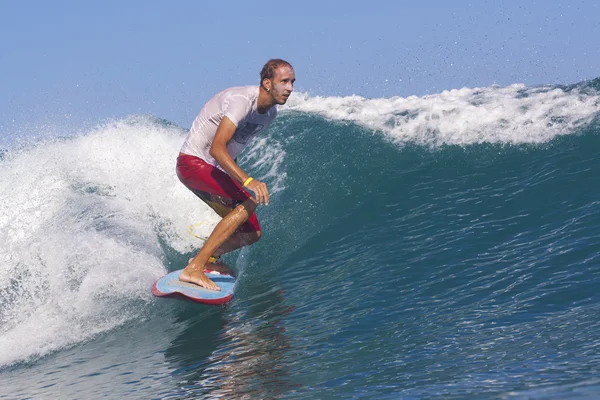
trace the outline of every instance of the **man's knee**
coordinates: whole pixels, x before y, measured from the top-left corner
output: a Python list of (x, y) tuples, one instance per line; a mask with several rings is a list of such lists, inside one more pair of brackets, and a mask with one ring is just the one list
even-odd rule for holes
[(245, 200), (241, 205), (243, 209), (247, 214), (247, 219), (254, 212), (257, 206), (256, 202), (252, 198), (248, 198), (250, 199)]

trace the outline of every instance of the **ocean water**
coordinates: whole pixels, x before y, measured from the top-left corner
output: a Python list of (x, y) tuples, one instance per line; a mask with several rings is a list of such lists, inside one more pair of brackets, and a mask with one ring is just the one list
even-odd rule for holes
[(175, 159), (186, 130), (156, 117), (133, 116), (81, 133), (66, 132), (58, 138), (16, 145), (1, 153), (0, 172), (0, 399), (115, 398), (352, 398), (405, 399), (440, 398), (558, 399), (600, 398), (600, 80), (565, 86), (464, 88), (422, 97), (367, 99), (359, 97), (318, 97), (296, 92), (267, 132), (257, 139), (239, 161), (245, 170), (270, 185), (271, 202), (257, 211), (265, 233), (261, 242), (225, 257), (240, 273), (235, 297), (227, 307), (205, 306), (181, 300), (153, 298), (151, 283), (169, 271), (182, 268), (219, 219), (174, 176)]

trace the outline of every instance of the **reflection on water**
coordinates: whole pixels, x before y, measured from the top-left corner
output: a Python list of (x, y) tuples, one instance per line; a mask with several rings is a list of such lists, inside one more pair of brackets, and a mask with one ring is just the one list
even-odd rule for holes
[[(282, 291), (265, 282), (255, 284), (244, 282), (252, 286), (245, 291), (249, 293), (261, 293), (261, 295), (248, 298), (237, 298), (231, 307), (211, 307), (197, 315), (198, 305), (189, 305), (177, 319), (182, 320), (189, 319), (189, 325), (173, 341), (165, 353), (166, 360), (174, 368), (172, 374), (178, 381), (181, 391), (187, 395), (232, 398), (272, 398), (288, 392), (293, 386), (288, 377), (290, 368), (287, 364), (285, 354), (291, 349), (282, 318), (292, 310), (284, 304)], [(175, 398), (183, 394), (179, 393), (167, 398)]]

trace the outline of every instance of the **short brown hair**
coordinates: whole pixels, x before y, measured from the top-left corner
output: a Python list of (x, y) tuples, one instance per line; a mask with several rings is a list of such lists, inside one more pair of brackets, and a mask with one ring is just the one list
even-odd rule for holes
[(280, 59), (270, 59), (263, 67), (260, 73), (260, 85), (262, 86), (264, 79), (273, 79), (274, 75), (276, 69), (282, 66), (288, 66), (293, 69), (290, 63), (284, 60)]

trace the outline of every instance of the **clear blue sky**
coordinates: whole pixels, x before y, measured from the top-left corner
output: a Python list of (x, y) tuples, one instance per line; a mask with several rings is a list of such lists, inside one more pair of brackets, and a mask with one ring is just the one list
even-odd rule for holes
[(215, 1), (55, 1), (0, 0), (0, 148), (12, 137), (43, 127), (79, 129), (110, 118), (121, 118), (131, 114), (152, 114), (188, 127), (205, 101), (219, 90), (234, 85), (257, 84), (260, 68), (268, 58), (279, 57), (291, 62), (296, 70), (298, 90), (324, 96), (360, 95), (370, 97), (422, 95), (446, 89), (516, 83), (537, 84), (572, 83), (600, 76), (600, 1), (378, 1), (315, 1), (283, 2)]

